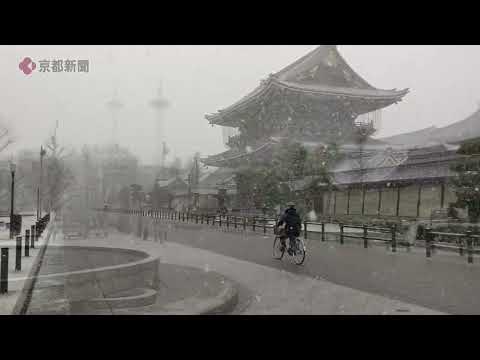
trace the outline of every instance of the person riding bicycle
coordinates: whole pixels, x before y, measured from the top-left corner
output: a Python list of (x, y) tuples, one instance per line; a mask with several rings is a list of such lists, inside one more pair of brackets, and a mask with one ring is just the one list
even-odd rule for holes
[(277, 228), (285, 224), (284, 232), (280, 237), (282, 246), (281, 249), (282, 253), (284, 251), (286, 246), (285, 241), (288, 236), (289, 242), (290, 246), (287, 252), (291, 255), (293, 252), (293, 250), (297, 250), (297, 245), (296, 238), (300, 235), (301, 225), (301, 219), (296, 210), (294, 202), (289, 202), (287, 205), (288, 207), (283, 214), (277, 224)]

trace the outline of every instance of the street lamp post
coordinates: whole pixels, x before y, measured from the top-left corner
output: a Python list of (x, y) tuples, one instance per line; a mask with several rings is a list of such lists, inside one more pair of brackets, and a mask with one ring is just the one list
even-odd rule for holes
[(12, 162), (10, 164), (11, 176), (12, 180), (11, 185), (11, 200), (10, 219), (10, 239), (13, 239), (13, 230), (14, 210), (14, 186), (15, 176), (16, 164)]
[(43, 168), (43, 158), (46, 154), (45, 148), (44, 150), (42, 145), (41, 147), (40, 152), (40, 171), (39, 182), (39, 186), (37, 189), (37, 220), (41, 219), (42, 213), (42, 200), (41, 196), (42, 188)]
[(190, 213), (192, 206), (191, 196), (192, 194), (192, 176), (190, 173), (188, 176), (188, 213)]

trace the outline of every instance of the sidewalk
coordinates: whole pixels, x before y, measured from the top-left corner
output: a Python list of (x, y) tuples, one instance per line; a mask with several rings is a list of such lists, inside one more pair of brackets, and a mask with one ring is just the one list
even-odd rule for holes
[[(153, 254), (159, 255), (162, 263), (193, 267), (201, 269), (205, 272), (216, 272), (248, 289), (253, 294), (249, 306), (241, 313), (246, 314), (288, 314), (301, 315), (308, 314), (331, 315), (365, 315), (442, 314), (436, 311), (362, 291), (339, 285), (317, 278), (299, 275), (208, 251), (171, 242), (162, 242), (144, 241), (135, 237), (112, 232), (109, 239), (95, 239), (72, 241), (67, 242), (72, 245), (107, 246), (125, 247), (143, 250)], [(289, 259), (285, 259), (285, 267), (289, 266)]]
[(21, 271), (15, 271), (16, 240), (11, 240), (7, 237), (0, 237), (0, 247), (9, 249), (8, 270), (8, 294), (0, 294), (0, 315), (8, 315), (19, 314), (22, 310), (25, 301), (28, 294), (28, 289), (31, 285), (33, 280), (33, 275), (40, 265), (42, 255), (49, 237), (50, 227), (54, 225), (51, 223), (40, 238), (34, 244), (35, 248), (29, 248), (29, 256), (25, 257), (25, 229), (30, 229), (30, 226), (35, 224), (37, 218), (33, 217), (23, 219), (22, 228), (22, 244)]

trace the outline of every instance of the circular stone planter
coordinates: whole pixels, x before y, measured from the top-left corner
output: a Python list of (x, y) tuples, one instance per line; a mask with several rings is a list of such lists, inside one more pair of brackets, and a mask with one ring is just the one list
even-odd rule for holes
[(58, 247), (50, 246), (45, 256), (43, 272), (53, 272), (37, 276), (29, 310), (29, 314), (103, 314), (209, 314), (228, 313), (234, 309), (238, 301), (236, 286), (223, 276), (214, 272), (206, 272), (201, 269), (161, 263), (158, 258), (137, 250), (75, 245)]
[[(159, 283), (158, 277), (159, 267), (159, 258), (138, 250), (116, 248), (75, 246), (49, 246), (45, 267), (55, 273), (39, 274), (35, 279), (35, 288), (47, 288), (54, 284), (63, 286), (65, 296), (71, 303), (76, 304), (82, 302), (98, 303), (98, 299), (102, 299), (107, 303), (106, 307), (115, 306), (123, 306), (120, 297), (125, 297), (125, 303), (143, 303), (154, 302)], [(52, 266), (48, 264), (49, 256), (53, 259), (63, 257), (64, 265)], [(71, 271), (55, 272), (59, 269)]]

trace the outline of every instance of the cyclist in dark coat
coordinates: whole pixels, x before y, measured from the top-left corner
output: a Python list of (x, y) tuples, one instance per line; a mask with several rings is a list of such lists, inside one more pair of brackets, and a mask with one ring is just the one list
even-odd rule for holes
[[(297, 212), (295, 208), (295, 204), (291, 202), (287, 204), (288, 208), (287, 208), (277, 224), (278, 228), (284, 224), (285, 224), (285, 235), (289, 238), (289, 242), (290, 246), (288, 252), (291, 254), (293, 250), (297, 248), (296, 239), (300, 235), (301, 227), (301, 219)], [(282, 243), (282, 251), (284, 251), (285, 245), (285, 237), (281, 237)]]

